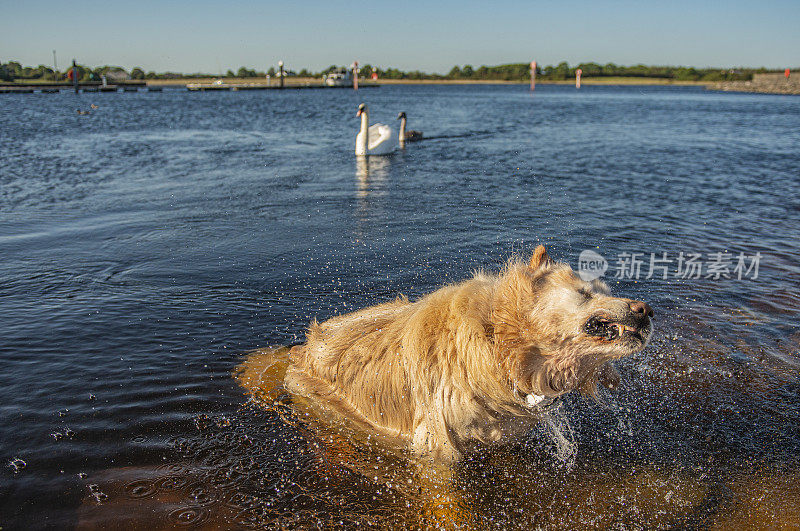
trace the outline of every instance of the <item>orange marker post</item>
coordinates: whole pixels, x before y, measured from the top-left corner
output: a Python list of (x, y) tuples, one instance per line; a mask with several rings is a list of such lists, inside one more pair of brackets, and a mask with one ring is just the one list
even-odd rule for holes
[(581, 79), (582, 71), (580, 68), (576, 70), (576, 88), (579, 89), (581, 88)]
[(531, 73), (530, 90), (533, 91), (535, 90), (536, 74), (537, 62), (533, 60), (530, 64)]
[(786, 68), (784, 73), (786, 81), (787, 80), (788, 80), (790, 76), (790, 69), (788, 68)]

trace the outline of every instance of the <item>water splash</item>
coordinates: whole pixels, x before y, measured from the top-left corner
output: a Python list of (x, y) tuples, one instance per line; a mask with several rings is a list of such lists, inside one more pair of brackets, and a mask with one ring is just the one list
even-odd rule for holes
[(554, 450), (553, 455), (561, 464), (568, 471), (574, 467), (576, 460), (578, 445), (574, 432), (563, 406), (559, 406), (546, 414), (538, 428), (554, 444)]

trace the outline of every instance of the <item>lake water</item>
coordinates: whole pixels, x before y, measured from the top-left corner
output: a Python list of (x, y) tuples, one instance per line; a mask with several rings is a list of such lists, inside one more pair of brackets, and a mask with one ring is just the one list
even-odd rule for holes
[[(458, 526), (507, 529), (605, 527), (648, 528), (800, 525), (800, 101), (798, 97), (717, 93), (695, 88), (538, 86), (534, 96), (521, 86), (387, 86), (376, 89), (231, 92), (0, 95), (0, 527), (7, 528), (120, 527), (154, 529), (179, 526), (297, 528)], [(481, 268), (496, 269), (513, 253), (530, 252), (538, 243), (577, 269), (581, 250), (592, 249), (608, 261), (607, 279), (614, 293), (648, 301), (656, 312), (654, 341), (644, 352), (618, 364), (625, 385), (616, 393), (604, 392), (605, 406), (572, 395), (522, 446), (462, 464), (444, 495), (415, 475), (396, 479), (404, 464), (372, 456), (343, 436), (317, 434), (288, 408), (249, 400), (233, 373), (254, 349), (301, 342), (306, 324), (405, 294), (414, 298)], [(432, 137), (390, 157), (359, 163), (353, 155), (357, 104), (368, 103), (372, 120), (396, 125), (397, 111), (407, 111), (410, 127)]]

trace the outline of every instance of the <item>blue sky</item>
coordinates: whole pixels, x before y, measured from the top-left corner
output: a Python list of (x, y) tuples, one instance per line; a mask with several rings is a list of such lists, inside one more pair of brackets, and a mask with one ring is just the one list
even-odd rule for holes
[(223, 2), (177, 0), (173, 1), (0, 0), (0, 17), (4, 21), (0, 37), (0, 61), (17, 60), (27, 65), (52, 64), (52, 49), (56, 49), (61, 69), (74, 57), (87, 65), (141, 66), (144, 70), (216, 73), (241, 66), (265, 70), (282, 58), (289, 68), (320, 70), (331, 64), (349, 64), (355, 59), (362, 63), (445, 73), (455, 64), (489, 65), (536, 60), (541, 64), (553, 64), (565, 60), (573, 64), (583, 61), (707, 66), (800, 66), (800, 2), (794, 0), (713, 2), (684, 0), (655, 2), (566, 0), (562, 2), (480, 1), (401, 1), (393, 2), (333, 1), (283, 2), (234, 0)]

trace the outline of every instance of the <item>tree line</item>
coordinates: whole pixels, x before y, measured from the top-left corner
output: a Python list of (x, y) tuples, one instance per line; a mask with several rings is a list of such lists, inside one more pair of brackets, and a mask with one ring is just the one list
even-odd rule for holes
[[(68, 71), (72, 68), (71, 64), (64, 71), (56, 71), (52, 68), (41, 64), (36, 67), (22, 66), (19, 62), (11, 61), (7, 63), (0, 62), (0, 81), (64, 81)], [(143, 80), (146, 75), (142, 69), (137, 67), (128, 72), (122, 67), (108, 65), (94, 68), (83, 65), (75, 65), (79, 82), (100, 81), (104, 75), (118, 79), (126, 79)]]
[[(676, 66), (650, 66), (642, 64), (627, 66), (608, 63), (603, 65), (592, 62), (569, 65), (566, 61), (558, 64), (537, 67), (537, 79), (556, 81), (574, 79), (577, 69), (582, 69), (582, 77), (632, 77), (673, 79), (679, 81), (710, 81), (751, 80), (753, 74), (774, 71), (764, 68), (700, 68)], [(436, 80), (526, 81), (530, 76), (530, 63), (513, 63), (501, 65), (472, 67), (472, 65), (454, 66), (447, 74), (427, 73), (417, 70), (405, 71), (395, 68), (383, 68), (366, 64), (360, 67), (360, 76), (369, 78), (374, 71), (380, 79)], [(271, 67), (264, 72), (242, 66), (237, 71), (229, 70), (222, 76), (208, 73), (145, 72), (141, 67), (135, 67), (129, 71), (117, 66), (90, 67), (83, 65), (77, 65), (78, 79), (82, 82), (100, 81), (103, 75), (136, 80), (222, 77), (235, 78), (259, 78), (276, 75), (276, 67)], [(22, 66), (19, 62), (11, 61), (7, 63), (0, 62), (0, 81), (12, 81), (17, 80), (64, 81), (67, 70), (58, 72), (43, 64), (36, 67)], [(298, 71), (286, 69), (285, 76), (318, 77), (347, 67), (332, 65), (319, 73), (303, 68)]]

